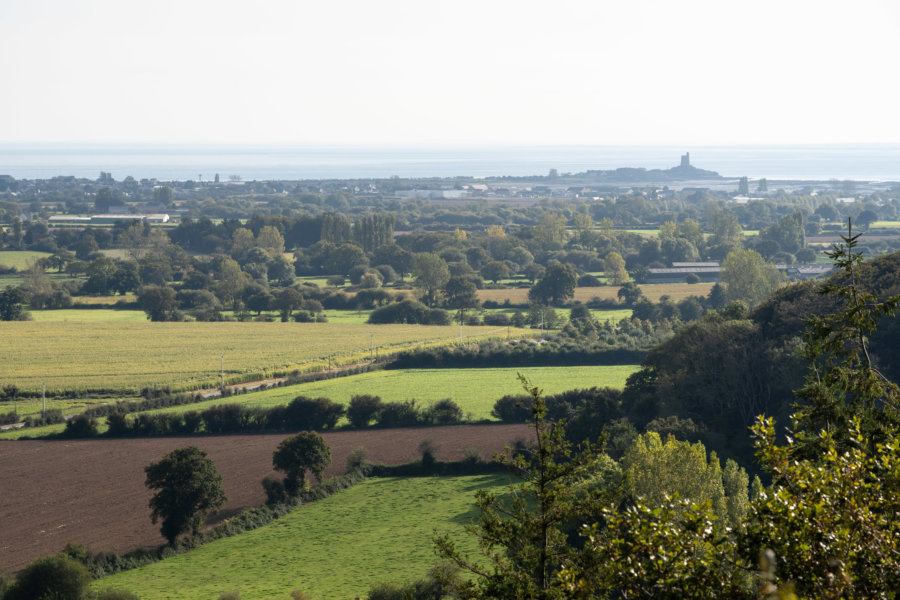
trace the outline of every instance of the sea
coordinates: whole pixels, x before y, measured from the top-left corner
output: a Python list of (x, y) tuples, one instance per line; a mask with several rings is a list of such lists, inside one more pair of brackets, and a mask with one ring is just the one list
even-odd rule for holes
[(664, 169), (679, 165), (681, 156), (689, 151), (692, 166), (716, 172), (725, 177), (778, 180), (811, 180), (900, 181), (900, 144), (745, 146), (514, 146), (471, 147), (329, 146), (170, 144), (0, 144), (0, 175), (9, 175), (17, 179), (46, 179), (61, 176), (96, 179), (103, 170), (119, 181), (127, 177), (165, 181), (211, 181), (218, 175), (221, 181), (382, 178), (483, 177), (547, 175), (554, 168), (560, 174), (621, 168)]

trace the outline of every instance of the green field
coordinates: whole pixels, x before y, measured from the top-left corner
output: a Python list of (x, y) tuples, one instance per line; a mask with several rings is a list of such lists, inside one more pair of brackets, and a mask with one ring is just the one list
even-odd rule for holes
[(94, 309), (57, 309), (55, 310), (30, 310), (32, 320), (36, 322), (69, 322), (67, 321), (86, 323), (122, 323), (147, 322), (147, 316), (144, 311), (138, 310)]
[(38, 259), (50, 256), (51, 253), (35, 251), (0, 251), (0, 265), (4, 265), (8, 267), (14, 267), (21, 271), (26, 269), (32, 265)]
[[(368, 359), (372, 343), (376, 353), (390, 352), (406, 347), (455, 343), (459, 335), (458, 327), (449, 326), (389, 325), (229, 322), (152, 323), (144, 322), (8, 322), (0, 330), (0, 385), (13, 384), (24, 390), (39, 391), (43, 380), (50, 391), (63, 390), (89, 391), (96, 390), (135, 391), (145, 387), (169, 385), (177, 389), (194, 389), (218, 385), (223, 359), (226, 382), (268, 377), (295, 369), (309, 370), (334, 365), (355, 363)], [(507, 328), (471, 327), (463, 332), (467, 339), (507, 336)], [(529, 330), (513, 330), (513, 335), (531, 335)]]
[(149, 412), (180, 413), (192, 410), (201, 410), (217, 404), (239, 403), (251, 406), (268, 407), (286, 404), (296, 396), (327, 397), (336, 402), (347, 405), (354, 394), (370, 394), (380, 396), (385, 403), (415, 399), (425, 406), (440, 399), (451, 398), (461, 407), (465, 416), (476, 420), (488, 419), (495, 400), (505, 395), (524, 393), (516, 374), (521, 373), (548, 395), (578, 388), (601, 387), (623, 388), (627, 377), (639, 369), (638, 365), (612, 366), (525, 367), (509, 368), (384, 370), (351, 376), (250, 393), (193, 404), (156, 410)]
[(371, 479), (323, 500), (299, 508), (269, 525), (237, 536), (216, 541), (185, 554), (173, 557), (146, 567), (103, 578), (93, 584), (95, 588), (111, 587), (130, 591), (143, 600), (177, 600), (216, 599), (224, 592), (239, 591), (241, 600), (289, 600), (291, 591), (297, 589), (318, 600), (344, 600), (365, 596), (371, 585), (380, 582), (406, 583), (423, 577), (436, 562), (432, 541), (434, 530), (454, 534), (461, 550), (472, 553), (477, 551), (475, 539), (463, 533), (462, 526), (477, 517), (473, 495), (477, 489), (503, 490), (509, 477), (498, 475), (485, 476)]

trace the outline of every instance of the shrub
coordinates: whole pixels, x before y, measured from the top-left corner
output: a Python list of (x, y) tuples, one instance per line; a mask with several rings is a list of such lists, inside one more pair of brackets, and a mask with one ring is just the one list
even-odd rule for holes
[(247, 410), (243, 405), (237, 404), (224, 404), (211, 407), (203, 411), (201, 415), (207, 431), (211, 433), (230, 433), (243, 431), (245, 426), (247, 414)]
[(428, 469), (432, 467), (436, 461), (436, 454), (438, 447), (432, 439), (423, 439), (420, 443), (418, 449), (422, 456), (421, 461), (423, 468)]
[(470, 444), (466, 446), (463, 450), (464, 457), (463, 461), (467, 463), (473, 464), (477, 464), (483, 462), (482, 450), (479, 446)]
[(333, 429), (345, 411), (343, 406), (323, 397), (313, 399), (299, 395), (285, 407), (283, 429), (296, 431), (307, 430)]
[(130, 426), (124, 414), (114, 413), (107, 416), (107, 425), (108, 427), (106, 435), (110, 437), (121, 437), (130, 433)]
[(405, 300), (376, 309), (371, 313), (367, 323), (378, 324), (398, 323), (403, 324), (414, 324), (445, 325), (450, 324), (450, 314), (441, 309), (431, 309), (423, 304), (413, 300)]
[(83, 415), (79, 415), (67, 421), (66, 427), (62, 434), (63, 437), (70, 438), (78, 438), (93, 437), (98, 435), (98, 429), (96, 420)]
[(398, 402), (386, 403), (382, 405), (382, 409), (378, 415), (378, 425), (382, 427), (398, 427), (414, 425), (419, 422), (419, 410), (414, 400), (409, 400), (404, 402)]
[(56, 600), (81, 600), (84, 595), (91, 580), (90, 574), (85, 566), (69, 557), (62, 555), (56, 555), (39, 559), (33, 562), (20, 572), (15, 582), (4, 596), (4, 600), (34, 600), (44, 598)]
[(458, 423), (462, 420), (463, 414), (462, 410), (452, 399), (446, 398), (436, 402), (426, 411), (425, 418), (431, 423), (439, 425), (446, 425)]
[(366, 463), (367, 451), (365, 447), (360, 446), (349, 452), (346, 463), (346, 468), (348, 472), (358, 469)]
[(286, 501), (287, 497), (285, 486), (282, 480), (266, 476), (261, 482), (263, 488), (266, 494), (266, 504), (270, 506), (283, 503)]
[(346, 411), (347, 416), (351, 426), (360, 428), (367, 427), (376, 416), (381, 408), (381, 397), (367, 394), (352, 396)]
[(495, 326), (509, 326), (511, 322), (510, 316), (505, 313), (485, 313), (483, 317), (484, 325)]
[(490, 414), (504, 422), (524, 422), (532, 417), (532, 401), (531, 397), (524, 394), (506, 395), (495, 401), (494, 406)]
[(66, 420), (61, 409), (47, 409), (42, 416), (29, 416), (25, 418), (25, 427), (36, 427), (46, 425), (62, 423)]

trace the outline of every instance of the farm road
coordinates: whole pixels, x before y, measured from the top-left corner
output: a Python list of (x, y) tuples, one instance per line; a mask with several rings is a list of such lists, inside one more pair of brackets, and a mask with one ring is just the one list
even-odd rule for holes
[[(144, 467), (176, 448), (195, 445), (208, 452), (224, 479), (228, 502), (218, 518), (226, 518), (246, 508), (263, 503), (265, 498), (260, 482), (266, 475), (276, 475), (271, 468), (272, 452), (288, 434), (213, 436), (54, 441), (0, 441), (0, 572), (9, 575), (35, 559), (61, 550), (69, 540), (97, 550), (124, 551), (163, 544), (157, 525), (151, 524), (148, 502), (151, 495), (144, 485)], [(357, 447), (366, 447), (369, 461), (385, 464), (401, 464), (418, 456), (418, 445), (426, 438), (438, 445), (437, 457), (442, 460), (461, 459), (467, 445), (479, 446), (485, 459), (519, 439), (534, 435), (527, 425), (460, 425), (462, 426), (330, 432), (323, 435), (332, 449), (333, 463), (325, 472), (329, 476), (343, 473), (348, 454)]]

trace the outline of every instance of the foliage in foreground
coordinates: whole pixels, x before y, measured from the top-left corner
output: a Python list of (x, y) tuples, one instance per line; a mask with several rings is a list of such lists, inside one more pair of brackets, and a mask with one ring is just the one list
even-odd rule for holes
[[(536, 460), (514, 459), (524, 473), (523, 483), (515, 489), (517, 501), (507, 507), (486, 496), (479, 497), (480, 521), (469, 529), (479, 541), (485, 558), (480, 562), (470, 560), (441, 538), (436, 539), (437, 552), (475, 576), (473, 580), (455, 584), (464, 598), (760, 598), (896, 598), (900, 585), (900, 452), (897, 413), (900, 390), (875, 370), (868, 355), (867, 342), (881, 316), (892, 314), (900, 302), (900, 296), (881, 301), (859, 289), (854, 272), (862, 260), (853, 250), (856, 238), (850, 233), (831, 255), (846, 274), (844, 285), (823, 290), (846, 299), (842, 311), (813, 323), (806, 341), (810, 375), (797, 396), (804, 402), (792, 416), (793, 431), (784, 446), (776, 442), (773, 420), (761, 417), (754, 429), (758, 459), (772, 477), (772, 484), (763, 490), (758, 483), (746, 518), (716, 510), (717, 492), (711, 499), (641, 496), (643, 486), (632, 473), (625, 472), (628, 484), (636, 494), (619, 504), (609, 503), (594, 513), (593, 524), (582, 526), (582, 543), (561, 536), (562, 515), (573, 516), (571, 499), (559, 492), (541, 457), (568, 457), (565, 441), (539, 432), (562, 428), (545, 423), (543, 402), (535, 392), (535, 426), (539, 433)], [(558, 474), (560, 466), (551, 460), (549, 472)], [(592, 464), (589, 455), (574, 465)], [(702, 464), (692, 470), (703, 473)]]
[(594, 445), (575, 451), (565, 438), (563, 428), (546, 421), (546, 408), (539, 388), (533, 387), (523, 378), (523, 385), (531, 398), (534, 429), (538, 444), (521, 454), (504, 456), (500, 459), (522, 478), (523, 483), (512, 487), (509, 502), (490, 492), (479, 491), (476, 495), (480, 518), (467, 528), (477, 539), (486, 564), (471, 559), (446, 535), (437, 537), (435, 542), (438, 555), (475, 576), (473, 580), (454, 579), (455, 592), (462, 598), (561, 598), (560, 566), (570, 559), (575, 550), (569, 543), (567, 532), (572, 523), (594, 513), (607, 498), (607, 491), (590, 483), (600, 468), (601, 447)]

